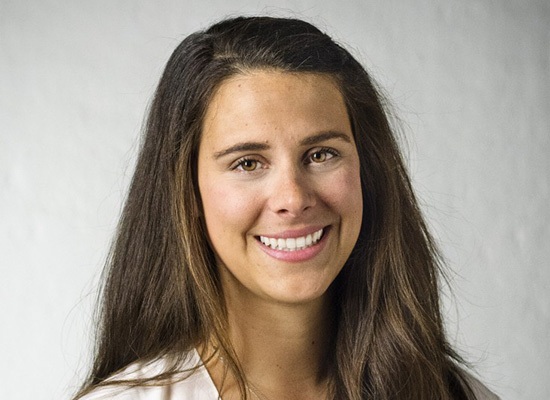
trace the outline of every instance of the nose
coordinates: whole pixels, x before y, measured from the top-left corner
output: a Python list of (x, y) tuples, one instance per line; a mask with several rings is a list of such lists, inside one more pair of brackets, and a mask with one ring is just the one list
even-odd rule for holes
[(269, 201), (271, 210), (281, 216), (288, 217), (298, 217), (316, 205), (316, 198), (311, 179), (309, 179), (306, 173), (298, 168), (285, 168), (278, 172), (274, 180)]

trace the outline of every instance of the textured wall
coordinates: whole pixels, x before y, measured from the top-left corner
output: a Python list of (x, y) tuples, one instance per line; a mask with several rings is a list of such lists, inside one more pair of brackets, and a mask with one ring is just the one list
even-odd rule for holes
[(216, 1), (166, 0), (151, 2), (129, 0), (107, 1), (0, 0), (0, 309), (1, 399), (68, 398), (86, 369), (92, 308), (100, 271), (132, 171), (143, 113), (163, 66), (173, 48), (187, 34), (227, 14), (268, 12), (285, 16), (291, 12), (307, 17), (353, 48), (385, 88), (403, 122), (412, 175), (429, 220), (454, 273), (450, 275), (455, 294), (446, 300), (450, 335), (490, 387), (507, 399), (549, 399), (550, 391), (546, 365), (550, 359), (550, 218), (548, 209), (550, 156), (550, 6), (546, 0), (418, 0), (282, 1), (277, 10), (260, 1)]

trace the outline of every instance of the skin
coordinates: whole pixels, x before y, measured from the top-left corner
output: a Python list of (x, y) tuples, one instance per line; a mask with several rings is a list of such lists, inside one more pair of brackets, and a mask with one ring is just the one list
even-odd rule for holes
[[(314, 74), (267, 71), (252, 71), (224, 80), (213, 97), (206, 112), (198, 159), (198, 181), (209, 237), (215, 251), (228, 311), (230, 335), (249, 382), (266, 398), (320, 399), (327, 396), (326, 351), (332, 338), (332, 304), (329, 287), (344, 265), (358, 238), (362, 217), (362, 200), (358, 156), (344, 101), (337, 85), (330, 77)], [(307, 249), (291, 252), (270, 249), (260, 242), (259, 236), (275, 238), (298, 237), (323, 228), (324, 235), (317, 244)], [(220, 389), (223, 368), (218, 361), (208, 366), (214, 381)], [(223, 399), (240, 398), (232, 382), (226, 380), (223, 386)]]

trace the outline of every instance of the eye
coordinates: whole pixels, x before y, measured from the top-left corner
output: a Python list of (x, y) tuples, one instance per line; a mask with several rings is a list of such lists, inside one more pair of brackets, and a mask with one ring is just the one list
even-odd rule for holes
[(306, 163), (322, 163), (327, 161), (336, 156), (338, 156), (338, 154), (335, 150), (328, 148), (323, 148), (314, 151), (310, 153), (309, 154), (306, 159)]
[(317, 151), (310, 156), (311, 161), (312, 161), (316, 163), (325, 161), (327, 157), (327, 155), (325, 152)]
[(260, 168), (261, 168), (261, 164), (258, 160), (249, 158), (243, 158), (239, 160), (238, 160), (235, 165), (232, 169), (237, 170), (241, 170), (247, 172), (252, 172)]

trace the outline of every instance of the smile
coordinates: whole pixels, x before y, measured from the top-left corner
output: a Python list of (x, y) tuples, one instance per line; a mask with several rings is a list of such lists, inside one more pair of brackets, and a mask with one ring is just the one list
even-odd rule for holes
[(275, 250), (292, 252), (291, 251), (303, 250), (314, 245), (321, 239), (323, 235), (324, 229), (321, 229), (313, 233), (303, 236), (292, 238), (272, 238), (264, 236), (260, 236), (259, 239), (263, 244)]

